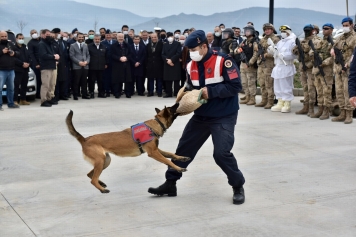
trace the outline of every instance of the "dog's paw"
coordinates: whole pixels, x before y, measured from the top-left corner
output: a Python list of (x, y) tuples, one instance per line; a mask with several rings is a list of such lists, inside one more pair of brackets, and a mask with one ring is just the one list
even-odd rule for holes
[(111, 191), (107, 189), (102, 189), (104, 190), (100, 190), (102, 194), (103, 193), (109, 193)]
[(107, 186), (105, 183), (99, 180), (100, 181), (98, 181), (100, 185), (104, 188), (108, 187)]
[(189, 161), (190, 160), (192, 159), (189, 157), (181, 157), (180, 161), (185, 162)]

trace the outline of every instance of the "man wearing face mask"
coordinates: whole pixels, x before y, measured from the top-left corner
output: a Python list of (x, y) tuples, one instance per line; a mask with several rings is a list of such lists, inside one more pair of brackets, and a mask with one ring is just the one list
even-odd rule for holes
[(222, 43), (222, 35), (221, 31), (222, 32), (219, 26), (216, 26), (214, 29), (214, 38), (211, 48), (213, 48), (215, 50), (219, 51)]
[(77, 36), (78, 32), (79, 32), (77, 28), (74, 28), (72, 31), (72, 38), (68, 40), (68, 44), (70, 45), (76, 42), (77, 38)]
[(160, 33), (160, 41), (162, 41), (164, 43), (168, 42), (167, 39), (167, 35), (165, 30), (163, 28)]
[(30, 62), (30, 66), (31, 68), (34, 72), (36, 76), (36, 98), (40, 99), (41, 77), (40, 67), (39, 58), (39, 50), (38, 45), (41, 39), (38, 35), (37, 31), (33, 29), (30, 32), (31, 40), (29, 41), (27, 46), (29, 54), (31, 59)]
[(181, 31), (180, 30), (176, 30), (174, 33), (174, 37), (175, 41), (179, 41), (179, 38), (181, 34)]
[[(304, 95), (304, 99), (303, 108), (299, 111), (296, 112), (296, 114), (306, 114), (309, 116), (315, 116), (314, 111), (314, 106), (316, 98), (316, 89), (314, 83), (314, 77), (312, 73), (313, 61), (312, 63), (311, 58), (309, 55), (309, 51), (312, 49), (309, 45), (309, 41), (312, 40), (316, 36), (313, 34), (314, 30), (314, 26), (310, 24), (306, 24), (303, 29), (305, 37), (300, 43), (302, 48), (302, 54), (304, 54), (304, 66), (302, 62), (299, 62), (299, 68), (300, 78), (303, 88)], [(297, 45), (293, 48), (293, 53), (298, 56), (300, 53)]]
[[(314, 84), (317, 90), (318, 112), (314, 114), (311, 118), (320, 118), (320, 120), (324, 120), (329, 118), (329, 114), (332, 101), (332, 96), (333, 74), (333, 70), (334, 60), (330, 53), (332, 46), (328, 41), (328, 36), (332, 37), (332, 34), (334, 27), (331, 23), (327, 23), (322, 26), (324, 38), (317, 37), (317, 36), (313, 38), (312, 42), (315, 48), (316, 52), (313, 51), (313, 49), (310, 50), (309, 55), (314, 64), (315, 54), (319, 56), (323, 63), (320, 66), (325, 75), (323, 77), (320, 72), (319, 67), (314, 66), (312, 70), (312, 74), (314, 75)], [(318, 31), (316, 29), (315, 33)]]
[(54, 53), (53, 42), (54, 40), (49, 30), (45, 29), (40, 32), (46, 37), (39, 44), (39, 58), (41, 73), (41, 78), (42, 82), (41, 89), (41, 107), (50, 107), (54, 104), (58, 104), (54, 97), (54, 92), (56, 83), (57, 73), (57, 63), (60, 58), (60, 56)]
[(86, 40), (85, 41), (86, 44), (88, 45), (94, 42), (94, 37), (95, 33), (94, 30), (89, 30), (88, 35), (88, 39)]
[[(233, 204), (244, 204), (245, 198), (243, 186), (245, 182), (243, 175), (239, 169), (235, 158), (231, 151), (234, 141), (234, 132), (239, 108), (238, 101), (238, 94), (242, 88), (238, 68), (230, 56), (209, 50), (208, 43), (204, 31), (198, 30), (189, 35), (184, 45), (189, 48), (192, 61), (187, 66), (187, 74), (188, 72), (187, 85), (192, 89), (202, 89), (202, 98), (207, 99), (208, 102), (197, 109), (185, 128), (175, 153), (184, 156), (192, 158), (188, 162), (173, 161), (176, 165), (186, 168), (193, 160), (199, 150), (211, 134), (214, 148), (214, 152), (213, 156), (216, 162), (227, 176), (229, 185), (233, 186)], [(182, 174), (170, 168), (166, 172), (166, 182), (157, 188), (149, 188), (147, 192), (161, 196), (164, 195), (173, 196), (177, 195), (176, 181), (182, 177)]]
[[(164, 63), (164, 71), (163, 80), (165, 84), (165, 88), (166, 94), (163, 98), (167, 98), (171, 97), (176, 96), (180, 88), (179, 84), (181, 79), (181, 67), (179, 59), (181, 58), (181, 44), (174, 40), (173, 33), (169, 32), (167, 34), (168, 42), (163, 44), (162, 56)], [(172, 88), (172, 83), (173, 85), (173, 91)]]
[[(266, 23), (263, 25), (264, 37), (260, 41), (261, 48), (264, 53), (263, 57), (261, 55), (257, 62), (258, 67), (257, 74), (257, 78), (261, 89), (261, 93), (262, 101), (258, 104), (255, 105), (255, 107), (264, 107), (264, 109), (270, 109), (274, 104), (273, 78), (271, 76), (272, 71), (274, 67), (274, 61), (273, 54), (269, 54), (267, 50), (269, 46), (268, 41), (269, 37), (273, 42), (276, 45), (280, 39), (275, 34), (275, 29), (272, 23)], [(253, 26), (253, 22), (248, 22), (249, 25)]]
[(82, 99), (90, 99), (87, 88), (87, 80), (90, 58), (88, 47), (84, 42), (84, 36), (82, 33), (78, 33), (77, 38), (77, 42), (71, 45), (69, 50), (69, 54), (72, 62), (74, 76), (72, 81), (73, 95), (74, 100), (78, 100), (79, 90), (79, 85), (81, 88)]
[(16, 58), (15, 65), (15, 74), (14, 87), (15, 85), (14, 92), (14, 96), (13, 100), (16, 105), (18, 101), (18, 95), (20, 91), (20, 105), (30, 105), (30, 103), (26, 100), (26, 96), (28, 79), (29, 79), (28, 75), (30, 64), (30, 57), (27, 49), (25, 44), (24, 43), (24, 35), (22, 34), (17, 34), (16, 37), (16, 46), (18, 53), (19, 51), (19, 56), (20, 57)]
[(295, 45), (296, 36), (288, 25), (284, 25), (280, 27), (281, 35), (282, 39), (274, 47), (270, 46), (268, 49), (269, 53), (274, 54), (275, 65), (271, 75), (274, 79), (274, 91), (278, 100), (277, 105), (273, 106), (271, 109), (272, 112), (276, 112), (289, 113), (291, 110), (291, 102), (294, 98), (293, 91), (293, 87), (294, 77), (296, 70), (293, 62), (296, 57), (292, 51)]
[(257, 104), (255, 99), (256, 93), (257, 65), (256, 61), (258, 60), (258, 42), (255, 36), (255, 30), (252, 25), (248, 25), (244, 27), (245, 36), (248, 37), (240, 44), (238, 48), (235, 49), (235, 54), (239, 55), (243, 52), (246, 56), (246, 60), (242, 61), (240, 69), (241, 69), (241, 78), (242, 84), (245, 94), (245, 100), (241, 100), (240, 104), (253, 105)]
[(122, 32), (124, 35), (124, 41), (128, 44), (130, 45), (133, 44), (133, 39), (128, 35), (129, 33), (129, 27), (127, 25), (123, 25), (122, 28)]
[[(350, 63), (353, 52), (356, 46), (356, 34), (353, 30), (353, 20), (349, 17), (347, 17), (342, 20), (344, 34), (337, 38), (334, 43), (331, 53), (335, 60), (334, 67), (335, 81), (336, 95), (341, 111), (340, 115), (337, 117), (332, 119), (333, 122), (344, 122), (345, 124), (349, 124), (353, 122), (352, 116), (354, 108), (351, 104), (349, 100), (348, 81), (348, 77), (350, 73)], [(341, 64), (340, 60), (336, 57), (334, 48), (341, 50), (344, 65)]]

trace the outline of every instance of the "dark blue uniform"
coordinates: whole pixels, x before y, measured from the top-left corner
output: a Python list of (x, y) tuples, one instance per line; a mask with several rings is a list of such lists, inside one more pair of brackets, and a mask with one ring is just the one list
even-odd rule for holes
[[(219, 53), (225, 60), (223, 68), (223, 81), (217, 83), (205, 85), (205, 70), (210, 70), (210, 68), (205, 68), (204, 63), (212, 57), (214, 53), (210, 50), (205, 57), (199, 62), (197, 62), (199, 74), (199, 86), (193, 86), (195, 90), (207, 87), (209, 96), (208, 103), (204, 104), (193, 113), (195, 113), (186, 126), (184, 130), (176, 151), (177, 155), (190, 157), (192, 159), (188, 162), (172, 161), (181, 168), (186, 168), (194, 158), (201, 147), (211, 134), (214, 147), (214, 151), (213, 156), (218, 166), (224, 171), (227, 176), (229, 184), (234, 187), (242, 187), (245, 182), (242, 172), (238, 168), (236, 160), (234, 156), (231, 152), (234, 142), (234, 131), (239, 109), (238, 98), (238, 92), (241, 92), (242, 87), (237, 66), (232, 58), (227, 55)], [(166, 180), (177, 180), (181, 178), (182, 174), (169, 167), (166, 173)], [(191, 79), (188, 74), (188, 83), (192, 84)]]
[(350, 65), (350, 71), (348, 84), (349, 94), (350, 99), (351, 97), (356, 97), (356, 57), (356, 47), (353, 54), (354, 55), (353, 59)]

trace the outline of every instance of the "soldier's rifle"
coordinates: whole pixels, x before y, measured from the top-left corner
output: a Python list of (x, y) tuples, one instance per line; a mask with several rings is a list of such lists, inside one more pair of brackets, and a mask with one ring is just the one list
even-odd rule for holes
[(326, 85), (327, 85), (326, 79), (325, 78), (325, 74), (321, 65), (322, 65), (323, 60), (321, 58), (318, 52), (317, 52), (313, 43), (312, 40), (309, 40), (308, 45), (310, 46), (314, 53), (314, 67), (317, 67), (319, 70), (319, 72), (322, 76), (324, 80)]
[(299, 39), (297, 37), (295, 42), (298, 48), (298, 52), (299, 56), (298, 61), (302, 63), (302, 68), (304, 72), (305, 70), (306, 72), (307, 68), (305, 64), (305, 57), (304, 52)]
[[(332, 47), (334, 48), (335, 58), (335, 63), (337, 64), (341, 64), (342, 68), (342, 70), (346, 72), (347, 70), (346, 66), (345, 68), (345, 63), (341, 50), (336, 47)], [(328, 42), (333, 46), (334, 46), (334, 43), (332, 37), (329, 35), (327, 39)], [(339, 72), (340, 75), (343, 72)]]

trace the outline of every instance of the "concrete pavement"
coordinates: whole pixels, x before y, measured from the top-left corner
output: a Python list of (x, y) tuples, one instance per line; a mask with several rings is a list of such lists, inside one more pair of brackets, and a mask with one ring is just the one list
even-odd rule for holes
[[(155, 107), (160, 108), (174, 104), (174, 98), (142, 97), (135, 96), (130, 99), (124, 98), (117, 99), (113, 98), (72, 101), (61, 101), (51, 108), (40, 108), (38, 100), (27, 106), (11, 110), (4, 105), (5, 111), (0, 112), (0, 236), (8, 237), (29, 236), (210, 236), (269, 236), (323, 237), (334, 236), (356, 236), (356, 168), (355, 123), (348, 125), (293, 114), (303, 106), (299, 101), (302, 97), (296, 97), (292, 104), (292, 114), (273, 113), (269, 110), (242, 105), (235, 131), (235, 144), (232, 150), (246, 179), (245, 189), (246, 201), (243, 205), (232, 205), (232, 192), (225, 175), (215, 163), (212, 157), (213, 149), (211, 139), (206, 142), (178, 184), (178, 197), (155, 197), (147, 192), (148, 187), (155, 187), (163, 183), (166, 166), (150, 158), (145, 154), (135, 158), (120, 158), (113, 155), (111, 164), (100, 177), (108, 186), (110, 194), (102, 194), (92, 186), (86, 175), (92, 168), (82, 157), (80, 144), (68, 133), (64, 120), (70, 109), (74, 111), (73, 123), (78, 131), (84, 136), (100, 133), (122, 130), (134, 124), (153, 118)], [(160, 148), (174, 152), (183, 129), (189, 119), (190, 115), (178, 118), (160, 141)]]

